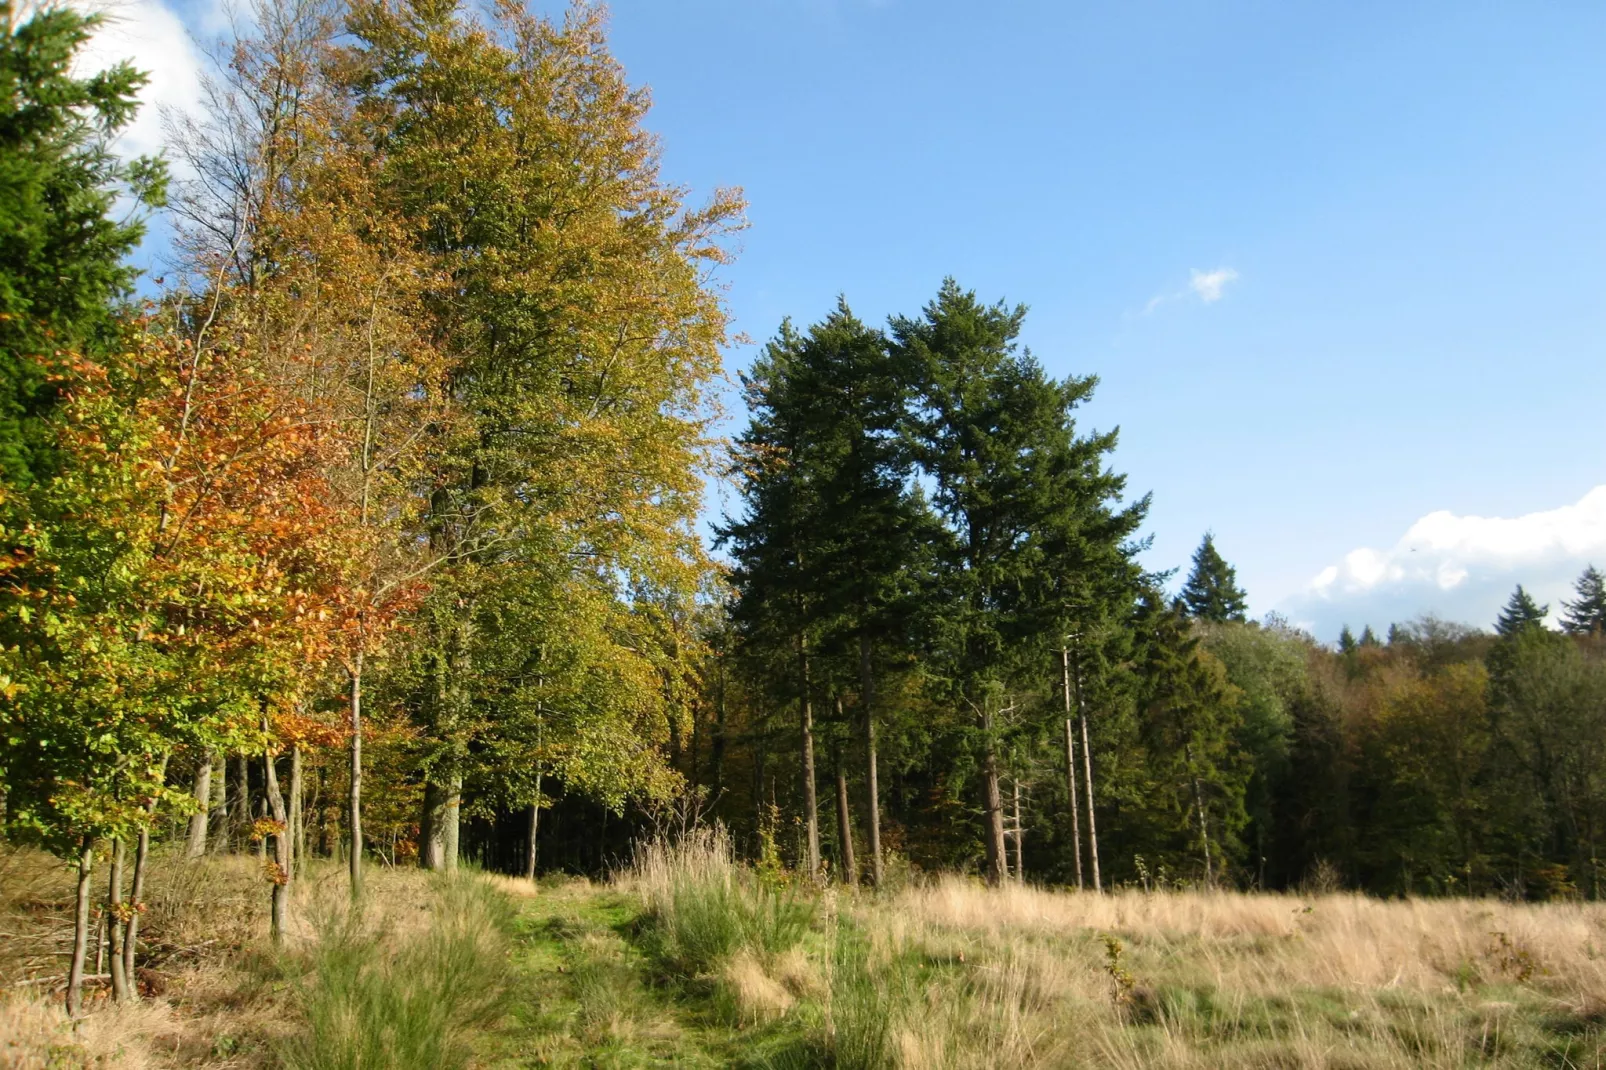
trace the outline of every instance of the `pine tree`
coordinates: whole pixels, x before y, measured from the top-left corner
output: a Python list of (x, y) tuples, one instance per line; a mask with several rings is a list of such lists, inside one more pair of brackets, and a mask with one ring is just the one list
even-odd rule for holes
[(1591, 564), (1579, 577), (1575, 585), (1576, 599), (1562, 602), (1565, 611), (1562, 618), (1562, 627), (1565, 632), (1576, 635), (1587, 635), (1606, 631), (1606, 578)]
[(1522, 586), (1518, 585), (1508, 602), (1499, 615), (1496, 622), (1496, 631), (1500, 636), (1509, 638), (1531, 628), (1542, 628), (1544, 619), (1549, 609), (1548, 605), (1538, 605)]
[(152, 208), (163, 198), (165, 179), (161, 163), (146, 159), (123, 161), (111, 152), (111, 141), (137, 110), (136, 94), (146, 78), (125, 62), (90, 77), (74, 77), (73, 61), (102, 19), (48, 4), (20, 24), (15, 0), (0, 0), (0, 481), (24, 485), (49, 458), (41, 421), (58, 400), (58, 381), (47, 358), (59, 350), (95, 357), (116, 345), (119, 334), (114, 305), (129, 290), (136, 272), (124, 262), (144, 234), (139, 214), (113, 211), (120, 193), (132, 192), (135, 206)]
[(1207, 533), (1192, 558), (1192, 570), (1182, 590), (1180, 599), (1188, 615), (1196, 619), (1220, 622), (1227, 621), (1244, 621), (1246, 617), (1246, 596), (1236, 583), (1236, 570), (1224, 560), (1214, 546), (1213, 533)]

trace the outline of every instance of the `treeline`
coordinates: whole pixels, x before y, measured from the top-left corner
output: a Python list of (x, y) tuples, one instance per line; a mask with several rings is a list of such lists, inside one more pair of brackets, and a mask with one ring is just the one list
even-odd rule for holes
[(1234, 571), (1206, 535), (1176, 598), (1137, 564), (1147, 498), (1126, 498), (1124, 480), (1109, 467), (1116, 434), (1081, 430), (1075, 418), (1095, 379), (1054, 380), (1017, 341), (1025, 310), (984, 303), (949, 281), (921, 313), (872, 329), (843, 303), (806, 331), (785, 324), (745, 380), (752, 417), (737, 454), (743, 512), (719, 534), (733, 558), (734, 604), (716, 643), (721, 674), (709, 750), (680, 764), (716, 800), (715, 813), (748, 835), (758, 855), (778, 848), (801, 867), (881, 883), (890, 867), (978, 870), (994, 883), (1013, 878), (1097, 888), (1113, 884), (1350, 887), (1381, 894), (1464, 894), (1545, 897), (1602, 894), (1598, 847), (1606, 818), (1606, 589), (1593, 567), (1584, 573), (1558, 633), (1544, 627), (1547, 612), (1518, 587), (1492, 635), (1426, 618), (1355, 638), (1347, 627), (1336, 651), (1277, 619), (1249, 623)]
[[(116, 997), (133, 999), (142, 887), (154, 837), (186, 852), (260, 849), (276, 937), (283, 932), (299, 861), (313, 853), (344, 854), (355, 896), (367, 857), (453, 869), (465, 820), (499, 812), (525, 815), (529, 873), (540, 812), (556, 788), (604, 807), (657, 806), (683, 789), (665, 757), (700, 679), (703, 596), (715, 576), (693, 530), (711, 454), (709, 389), (718, 376), (727, 315), (711, 279), (743, 217), (740, 194), (722, 191), (700, 208), (659, 177), (657, 144), (641, 125), (649, 103), (608, 54), (601, 10), (578, 3), (556, 22), (509, 4), (467, 12), (439, 2), (257, 3), (206, 86), (200, 114), (174, 118), (173, 162), (119, 159), (113, 140), (132, 115), (142, 76), (125, 66), (84, 78), (73, 65), (98, 20), (60, 8), (0, 6), (0, 364), (0, 774), (7, 840), (41, 845), (76, 864), (80, 880), (67, 1003), (78, 1010), (87, 947), (107, 940)], [(165, 205), (177, 234), (174, 263), (137, 304), (128, 262), (150, 213)]]

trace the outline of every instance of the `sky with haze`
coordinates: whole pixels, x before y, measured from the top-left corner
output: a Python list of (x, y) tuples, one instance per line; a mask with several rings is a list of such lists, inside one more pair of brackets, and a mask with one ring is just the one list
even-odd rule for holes
[[(1150, 568), (1182, 568), (1206, 529), (1238, 572), (1255, 615), (1277, 610), (1331, 641), (1342, 623), (1379, 628), (1428, 611), (1486, 628), (1516, 582), (1554, 604), (1589, 561), (1606, 568), (1606, 149), (1606, 6), (1597, 2), (1433, 3), (1124, 2), (889, 0), (616, 0), (611, 45), (633, 82), (651, 86), (666, 178), (702, 196), (719, 185), (745, 188), (751, 225), (724, 279), (737, 330), (762, 341), (787, 315), (804, 324), (826, 315), (840, 292), (867, 322), (918, 311), (948, 274), (980, 295), (1029, 305), (1023, 340), (1053, 375), (1097, 373), (1102, 386), (1081, 417), (1089, 427), (1122, 429), (1114, 462), (1136, 494), (1152, 490)], [(96, 49), (153, 69), (150, 100), (181, 108), (193, 101), (201, 48), (227, 25), (219, 8), (190, 0), (125, 0)], [(160, 147), (160, 123), (148, 113), (127, 141), (140, 152)], [(730, 368), (745, 367), (753, 348), (734, 348)]]

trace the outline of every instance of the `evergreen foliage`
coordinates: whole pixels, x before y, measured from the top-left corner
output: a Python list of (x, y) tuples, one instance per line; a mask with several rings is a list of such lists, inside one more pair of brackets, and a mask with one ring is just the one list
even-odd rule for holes
[(1528, 593), (1519, 584), (1499, 614), (1495, 626), (1496, 632), (1503, 637), (1510, 638), (1530, 628), (1542, 628), (1544, 619), (1549, 610), (1549, 606), (1540, 606)]
[(1217, 622), (1246, 620), (1246, 595), (1237, 585), (1235, 569), (1224, 560), (1215, 547), (1213, 534), (1207, 532), (1193, 556), (1191, 571), (1181, 591), (1180, 600), (1188, 615), (1199, 620)]
[(1562, 629), (1570, 634), (1585, 635), (1599, 633), (1606, 629), (1606, 578), (1591, 564), (1579, 577), (1575, 585), (1575, 600), (1563, 602)]

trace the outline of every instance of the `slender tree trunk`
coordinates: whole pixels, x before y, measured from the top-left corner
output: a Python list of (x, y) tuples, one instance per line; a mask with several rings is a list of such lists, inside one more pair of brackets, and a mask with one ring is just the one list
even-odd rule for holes
[(78, 1017), (82, 1006), (82, 987), (90, 921), (91, 883), (93, 860), (93, 844), (87, 837), (82, 842), (78, 860), (78, 877), (75, 904), (73, 949), (70, 961), (65, 1003), (69, 1017)]
[(820, 842), (818, 822), (812, 713), (810, 667), (804, 638), (799, 634), (798, 642), (801, 690), (799, 699), (801, 740), (801, 780), (806, 836), (806, 863), (809, 880), (817, 880), (820, 868)]
[(106, 911), (109, 918), (109, 962), (113, 997), (119, 1004), (128, 1000), (128, 987), (122, 954), (123, 910), (123, 886), (124, 844), (120, 837), (113, 840)]
[[(537, 850), (540, 808), (538, 801), (530, 806), (529, 811), (528, 838), (528, 847), (526, 859), (526, 880), (535, 881), (537, 876)], [(537, 797), (539, 798), (540, 773), (537, 773)]]
[[(839, 860), (841, 881), (845, 884), (857, 884), (857, 872), (853, 840), (847, 778), (839, 742), (834, 749), (834, 757), (838, 835), (840, 850)], [(840, 699), (838, 699), (838, 709), (840, 714)]]
[(200, 858), (206, 852), (208, 826), (212, 792), (212, 777), (214, 753), (208, 750), (202, 757), (195, 771), (193, 789), (197, 810), (189, 819), (188, 836), (185, 856), (190, 859)]
[(458, 867), (460, 848), (460, 819), (463, 778), (459, 773), (451, 778), (443, 810), (444, 828), (442, 839), (445, 873), (455, 873)]
[(303, 798), (303, 756), (299, 744), (292, 744), (290, 754), (289, 810), (290, 862), (287, 868), (292, 880), (298, 868), (302, 867), (306, 849), (305, 844)]
[(1078, 793), (1072, 712), (1072, 698), (1068, 647), (1062, 645), (1062, 676), (1065, 713), (1065, 762), (1068, 796), (1070, 808), (1076, 883), (1078, 890), (1083, 890), (1084, 884)]
[[(150, 835), (150, 825), (154, 821), (158, 800), (154, 795), (145, 805), (145, 819), (141, 824), (137, 840), (130, 893), (130, 909), (123, 943), (124, 975), (133, 998), (138, 998), (136, 966), (139, 925), (144, 908), (143, 900), (144, 882), (149, 851)], [(169, 757), (164, 756), (160, 765), (159, 779), (164, 781)]]
[(350, 895), (355, 900), (360, 899), (363, 892), (363, 878), (362, 865), (363, 839), (361, 817), (362, 762), (361, 739), (361, 718), (363, 653), (359, 648), (350, 673), (350, 693), (349, 712), (350, 746), (349, 757), (350, 761), (348, 821)]
[(983, 715), (983, 773), (984, 809), (986, 816), (986, 882), (996, 888), (1007, 878), (1007, 861), (1004, 834), (1003, 810), (995, 742), (993, 738), (994, 720), (991, 709), (985, 709)]
[(1015, 849), (1015, 879), (1018, 884), (1024, 884), (1023, 841), (1024, 833), (1024, 827), (1022, 823), (1020, 783), (1018, 777), (1012, 778), (1013, 814)]
[[(270, 752), (264, 754), (265, 793), (272, 818), (278, 828), (272, 835), (274, 850), (270, 912), (270, 933), (274, 944), (282, 944), (287, 926), (293, 860), (288, 811), (279, 785), (275, 756)], [(264, 716), (263, 723), (264, 733), (268, 728), (268, 720)]]
[(1079, 716), (1083, 756), (1085, 796), (1088, 821), (1088, 847), (1093, 885), (1096, 892), (1102, 893), (1098, 846), (1094, 805), (1093, 784), (1088, 727), (1088, 720), (1084, 709)]
[(870, 858), (870, 874), (873, 887), (880, 888), (883, 880), (883, 860), (881, 847), (877, 744), (874, 699), (874, 686), (871, 641), (867, 632), (861, 631), (859, 638), (859, 665), (863, 734), (866, 757), (866, 782), (865, 786), (867, 846)]

